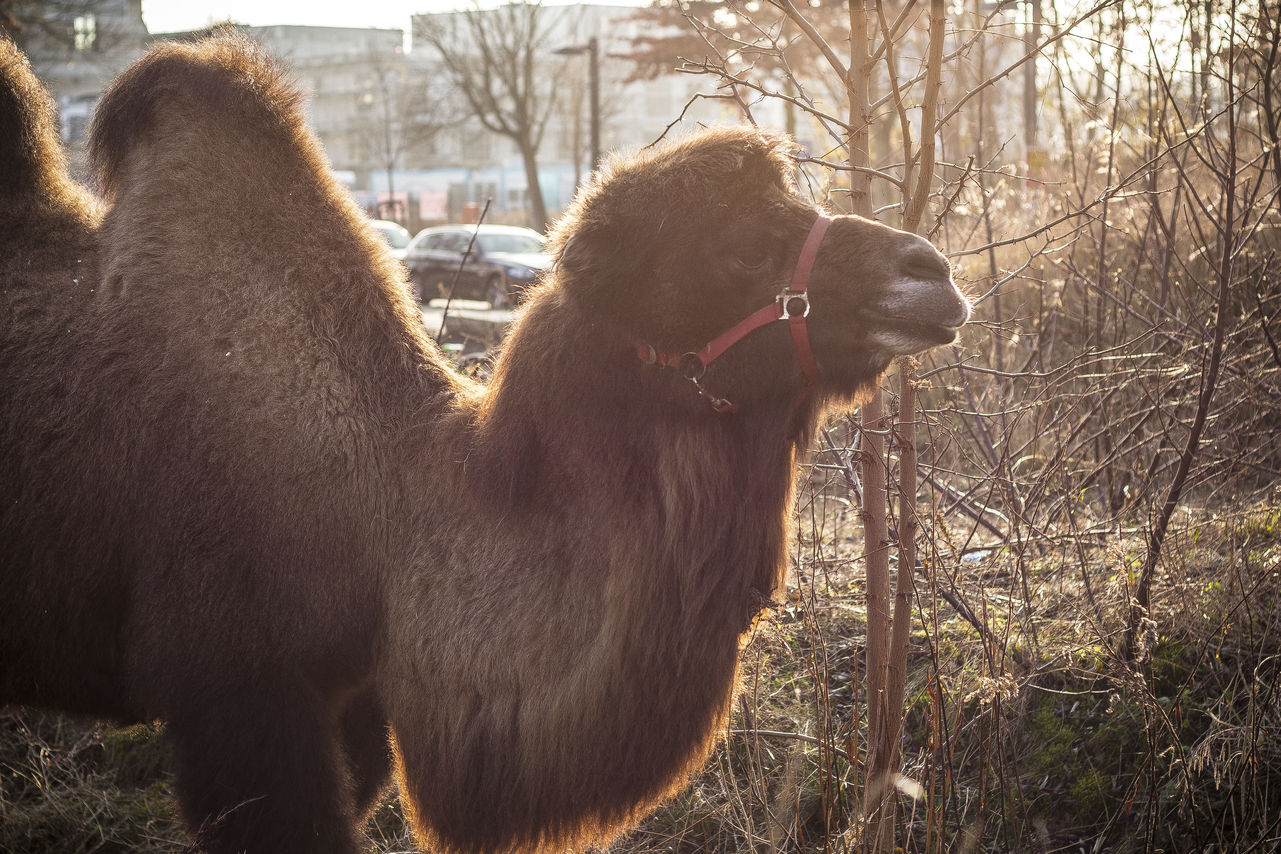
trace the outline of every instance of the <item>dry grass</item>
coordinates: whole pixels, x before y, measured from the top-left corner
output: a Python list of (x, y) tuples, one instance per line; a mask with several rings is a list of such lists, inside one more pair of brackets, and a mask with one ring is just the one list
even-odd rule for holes
[(167, 747), (156, 729), (144, 726), (116, 729), (32, 710), (9, 709), (0, 714), (0, 852), (16, 854), (63, 854), (103, 852), (173, 852), (186, 847), (169, 784)]

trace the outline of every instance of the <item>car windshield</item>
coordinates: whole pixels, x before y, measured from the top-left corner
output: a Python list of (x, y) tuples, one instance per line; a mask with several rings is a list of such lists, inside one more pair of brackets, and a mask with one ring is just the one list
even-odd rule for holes
[(508, 254), (537, 254), (543, 252), (543, 239), (535, 234), (510, 233), (502, 234), (483, 234), (478, 237), (478, 241), (484, 253), (489, 254), (495, 253)]

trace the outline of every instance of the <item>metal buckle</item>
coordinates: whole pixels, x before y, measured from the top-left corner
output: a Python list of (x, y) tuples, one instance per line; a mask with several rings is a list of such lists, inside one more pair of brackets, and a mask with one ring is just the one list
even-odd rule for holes
[[(795, 316), (808, 317), (811, 307), (808, 292), (804, 291), (795, 292), (784, 289), (776, 298), (780, 311), (780, 320), (787, 320)], [(793, 300), (800, 300), (801, 306), (794, 310), (791, 305)]]

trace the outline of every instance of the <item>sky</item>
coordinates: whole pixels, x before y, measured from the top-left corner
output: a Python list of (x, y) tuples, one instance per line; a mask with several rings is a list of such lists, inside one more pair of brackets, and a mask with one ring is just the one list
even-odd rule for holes
[(330, 26), (409, 28), (412, 14), (460, 7), (466, 3), (447, 0), (357, 0), (312, 0), (308, 2), (293, 0), (204, 0), (198, 3), (191, 0), (142, 0), (143, 19), (151, 32), (169, 32), (195, 29), (228, 19), (252, 26), (295, 24)]
[[(344, 0), (312, 0), (306, 3), (295, 0), (142, 0), (143, 18), (150, 32), (171, 32), (197, 29), (211, 24), (228, 20), (252, 26), (287, 24), (322, 26), (409, 28), (411, 14), (444, 11), (471, 6), (468, 0)], [(614, 5), (640, 5), (644, 0), (593, 0)]]

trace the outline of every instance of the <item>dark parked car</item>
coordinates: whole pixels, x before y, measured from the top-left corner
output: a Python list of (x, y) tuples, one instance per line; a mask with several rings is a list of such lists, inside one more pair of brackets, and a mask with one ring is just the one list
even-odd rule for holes
[(473, 235), (477, 237), (458, 280), (453, 296), (458, 299), (484, 300), (496, 307), (512, 306), (520, 302), (524, 292), (550, 264), (542, 235), (530, 229), (504, 225), (446, 225), (423, 230), (412, 239), (403, 260), (410, 272), (411, 281), (420, 302), (447, 295)]

